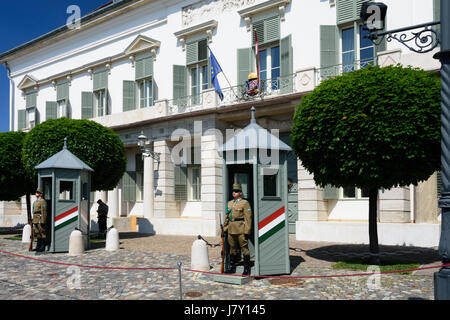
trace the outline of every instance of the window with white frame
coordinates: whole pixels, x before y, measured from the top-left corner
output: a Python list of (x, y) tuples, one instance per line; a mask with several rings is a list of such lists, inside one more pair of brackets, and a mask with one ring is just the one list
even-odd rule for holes
[(139, 102), (139, 103), (140, 108), (144, 108), (155, 105), (154, 104), (153, 93), (152, 83), (152, 79), (151, 78), (147, 78), (137, 81), (138, 90)]
[(369, 198), (369, 190), (367, 189), (362, 189), (356, 188), (350, 187), (352, 188), (340, 188), (340, 191), (341, 199), (365, 199)]
[[(356, 23), (351, 27), (341, 29), (341, 50), (342, 54), (341, 56), (343, 68), (343, 72), (351, 72), (358, 68), (364, 68), (375, 62), (375, 47), (372, 41), (365, 37), (370, 33), (368, 31), (363, 29), (363, 26)], [(355, 63), (359, 60), (359, 64)]]
[(101, 117), (107, 115), (107, 98), (106, 89), (102, 89), (94, 92), (94, 117)]
[(57, 118), (66, 117), (67, 117), (67, 101), (68, 100), (65, 99), (57, 101)]
[(187, 44), (187, 64), (190, 88), (191, 102), (192, 105), (197, 105), (201, 103), (201, 93), (205, 90), (209, 88), (209, 75), (208, 60), (207, 39), (203, 39), (201, 40), (192, 42)]

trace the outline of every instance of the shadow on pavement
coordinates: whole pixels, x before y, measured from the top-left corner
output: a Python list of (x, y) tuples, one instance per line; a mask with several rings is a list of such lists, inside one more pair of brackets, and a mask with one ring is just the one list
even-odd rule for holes
[[(379, 246), (380, 258), (386, 260), (400, 260), (404, 262), (417, 263), (422, 265), (436, 262), (440, 262), (441, 259), (438, 253), (438, 250), (433, 248), (407, 247), (405, 246)], [(369, 257), (369, 251), (370, 253), (369, 245), (351, 245), (343, 244), (341, 245), (334, 245), (324, 246), (304, 251), (306, 255), (312, 258), (329, 262), (336, 262), (359, 258), (365, 258)]]

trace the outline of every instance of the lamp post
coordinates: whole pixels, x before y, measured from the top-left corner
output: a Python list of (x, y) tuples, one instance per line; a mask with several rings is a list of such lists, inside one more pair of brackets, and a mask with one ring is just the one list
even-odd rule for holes
[[(412, 51), (419, 53), (424, 53), (429, 52), (441, 44), (441, 51), (433, 56), (441, 61), (441, 82), (442, 86), (441, 95), (441, 163), (442, 187), (441, 197), (439, 200), (439, 206), (442, 210), (441, 217), (441, 235), (439, 245), (439, 251), (443, 264), (445, 265), (450, 263), (450, 0), (440, 0), (440, 22), (435, 22), (413, 26), (395, 30), (379, 32), (380, 30), (379, 26), (367, 26), (370, 31), (369, 39), (374, 41), (380, 37), (387, 36), (387, 41), (396, 40), (406, 46)], [(450, 266), (445, 266), (434, 274), (434, 292), (436, 300), (450, 300)], [(361, 17), (366, 24), (371, 18), (373, 21), (373, 15), (378, 13), (381, 20), (381, 7), (376, 8), (376, 6), (381, 4), (387, 8), (384, 4), (378, 3), (365, 3), (362, 8)], [(419, 28), (425, 28), (421, 31), (417, 32), (412, 32), (413, 37), (409, 38), (404, 33), (399, 37), (395, 34)], [(430, 26), (432, 26), (440, 24), (441, 28), (440, 34)], [(412, 42), (414, 46), (407, 43)]]
[(142, 131), (138, 139), (138, 145), (141, 149), (142, 153), (142, 157), (144, 161), (144, 188), (143, 203), (144, 217), (149, 218), (153, 217), (154, 213), (154, 160), (160, 161), (160, 154), (153, 151), (149, 146), (147, 138)]

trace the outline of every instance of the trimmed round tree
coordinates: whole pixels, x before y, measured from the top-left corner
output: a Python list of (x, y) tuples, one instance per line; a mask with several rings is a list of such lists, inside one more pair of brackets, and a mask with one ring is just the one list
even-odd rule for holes
[(379, 263), (378, 255), (377, 218), (377, 198), (379, 188), (391, 189), (396, 186), (406, 186), (426, 180), (436, 171), (440, 170), (441, 134), (440, 81), (438, 77), (422, 70), (398, 66), (381, 67), (372, 66), (323, 81), (312, 93), (306, 96), (296, 111), (292, 133), (292, 147), (306, 169), (313, 174), (316, 184), (321, 186), (350, 187), (362, 188), (369, 191), (369, 228), (370, 250), (374, 257), (370, 263)]
[(114, 131), (95, 122), (90, 120), (80, 120), (61, 118), (59, 119), (50, 119), (37, 126), (28, 133), (24, 141), (22, 156), (24, 166), (28, 174), (36, 180), (37, 171), (33, 168), (52, 156), (62, 150), (64, 143), (64, 138), (67, 138), (67, 147), (70, 151), (93, 169), (91, 184), (91, 190), (111, 190), (115, 188), (126, 170), (126, 158), (123, 143)]
[(27, 175), (25, 169), (22, 164), (22, 148), (24, 139), (26, 135), (25, 133), (20, 131), (21, 132), (8, 132), (0, 133), (0, 201), (14, 201), (25, 195), (26, 195), (27, 205), (27, 213), (28, 221), (31, 221), (30, 194), (34, 193), (36, 186), (36, 182)]

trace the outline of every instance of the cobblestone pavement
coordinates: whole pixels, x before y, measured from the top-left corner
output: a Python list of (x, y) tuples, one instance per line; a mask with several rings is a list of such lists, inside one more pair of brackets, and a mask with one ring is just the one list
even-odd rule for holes
[[(245, 285), (241, 286), (213, 282), (209, 274), (190, 272), (190, 249), (196, 237), (158, 236), (144, 236), (131, 233), (121, 234), (121, 249), (114, 252), (104, 251), (104, 243), (95, 243), (83, 256), (71, 257), (66, 254), (47, 254), (36, 256), (27, 250), (27, 246), (19, 241), (5, 239), (11, 235), (0, 235), (0, 250), (26, 256), (32, 258), (52, 261), (60, 263), (90, 266), (133, 268), (174, 268), (170, 270), (111, 270), (70, 266), (59, 264), (52, 264), (7, 254), (0, 253), (0, 300), (43, 300), (146, 300), (175, 300), (180, 298), (178, 262), (182, 262), (182, 281), (183, 299), (216, 300), (301, 300), (305, 299), (312, 300), (386, 300), (433, 299), (433, 273), (440, 269), (432, 269), (415, 272), (409, 275), (397, 274), (386, 274), (371, 276), (289, 279), (263, 278), (254, 280)], [(332, 269), (331, 265), (346, 258), (366, 255), (369, 247), (361, 245), (348, 245), (300, 242), (290, 238), (292, 277), (362, 273), (358, 271)], [(382, 258), (386, 257), (417, 262), (424, 266), (441, 264), (436, 249), (381, 246)], [(220, 247), (208, 249), (212, 273), (220, 270)], [(205, 238), (209, 243), (218, 244), (220, 238)]]

